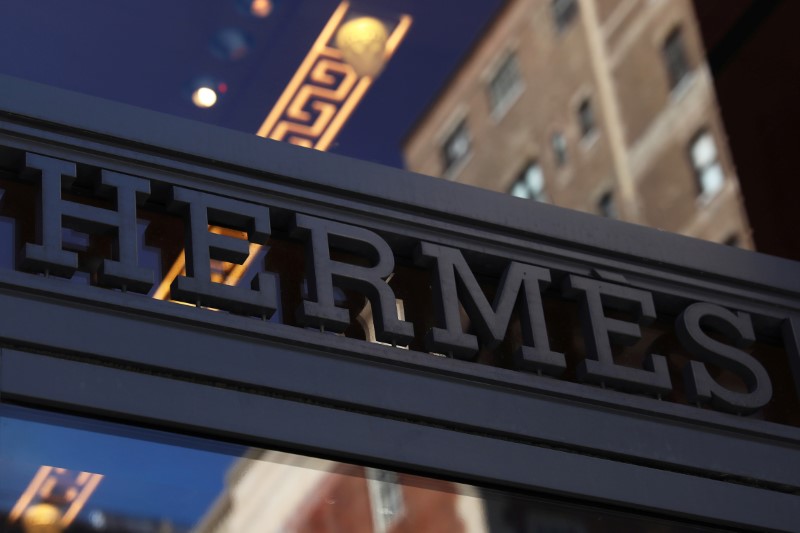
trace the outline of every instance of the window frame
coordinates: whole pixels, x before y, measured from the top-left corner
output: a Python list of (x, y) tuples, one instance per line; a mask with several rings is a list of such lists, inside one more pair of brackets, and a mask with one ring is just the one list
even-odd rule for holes
[[(528, 160), (528, 162), (518, 174), (516, 179), (508, 189), (508, 194), (517, 198), (546, 203), (550, 202), (549, 194), (547, 192), (547, 183), (543, 169), (540, 163), (536, 159)], [(514, 194), (514, 190), (519, 185), (524, 185), (527, 191), (531, 191), (529, 175), (530, 171), (535, 168), (538, 169), (538, 172), (541, 176), (542, 185), (535, 195), (521, 196)]]
[(559, 168), (565, 167), (568, 163), (569, 159), (568, 154), (568, 145), (566, 137), (562, 130), (554, 130), (550, 136), (550, 147), (554, 162), (556, 167)]
[(684, 31), (681, 25), (675, 25), (670, 31), (664, 39), (662, 43), (661, 50), (662, 61), (665, 69), (670, 92), (674, 91), (683, 84), (690, 74), (692, 69), (686, 46)]
[[(506, 53), (503, 59), (495, 69), (487, 82), (487, 92), (490, 112), (494, 120), (498, 120), (504, 116), (515, 103), (524, 90), (525, 85), (520, 68), (518, 56), (514, 50)], [(503, 94), (498, 95), (495, 89), (495, 85), (504, 73), (509, 72), (506, 68), (511, 68), (510, 72), (514, 73), (510, 85), (504, 88)]]
[(564, 32), (570, 27), (574, 20), (578, 15), (579, 5), (577, 0), (551, 0), (550, 5), (552, 19), (556, 29), (559, 34)]
[(600, 215), (606, 218), (613, 219), (619, 219), (619, 211), (616, 203), (615, 192), (613, 189), (608, 189), (599, 196), (596, 205), (597, 209)]
[(587, 96), (579, 102), (576, 112), (581, 135), (581, 140), (586, 141), (597, 135), (597, 123), (596, 116), (592, 99), (590, 96)]
[[(725, 188), (726, 178), (720, 157), (719, 146), (713, 133), (708, 127), (702, 127), (692, 136), (687, 148), (688, 159), (692, 169), (699, 201), (706, 203), (718, 195)], [(714, 150), (713, 160), (709, 163), (703, 164), (697, 161), (695, 151), (698, 146), (705, 139), (707, 138)], [(721, 177), (718, 184), (715, 187), (704, 182), (704, 176), (708, 171), (716, 169)]]
[[(447, 175), (451, 174), (467, 160), (472, 152), (472, 137), (468, 125), (467, 117), (463, 116), (455, 125), (444, 138), (441, 144), (440, 153), (442, 160), (443, 175)], [(450, 151), (449, 147), (458, 141), (459, 135), (463, 135), (466, 143), (466, 148), (464, 152), (456, 157), (451, 157)]]

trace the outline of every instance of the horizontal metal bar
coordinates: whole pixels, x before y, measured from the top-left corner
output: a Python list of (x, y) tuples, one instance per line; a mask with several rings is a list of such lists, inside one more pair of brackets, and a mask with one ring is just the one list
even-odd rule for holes
[[(308, 453), (322, 453), (345, 460), (381, 464), (402, 469), (423, 470), (434, 475), (452, 476), (468, 482), (490, 483), (582, 499), (721, 524), (784, 531), (800, 529), (800, 497), (750, 487), (496, 439), (308, 404), (163, 378), (5, 349), (0, 356), (0, 394), (5, 401), (14, 400), (94, 415), (197, 433), (205, 436), (241, 440), (253, 445), (286, 447)], [(42, 376), (59, 376), (56, 381)]]
[[(674, 470), (691, 471), (710, 476), (724, 475), (783, 486), (800, 487), (800, 429), (531, 375), (423, 354), (300, 329), (297, 339), (280, 341), (269, 334), (289, 327), (143, 298), (134, 299), (149, 312), (136, 315), (123, 307), (135, 308), (124, 294), (95, 289), (119, 300), (119, 305), (95, 308), (48, 297), (36, 298), (0, 292), (0, 342), (123, 362), (134, 368), (157, 368), (176, 373), (295, 395), (373, 413), (390, 413), (414, 420), (431, 421), (457, 429), (482, 432), (580, 450)], [(58, 281), (35, 277), (42, 285)], [(71, 286), (76, 293), (92, 288)], [(47, 316), (46, 324), (30, 317)]]

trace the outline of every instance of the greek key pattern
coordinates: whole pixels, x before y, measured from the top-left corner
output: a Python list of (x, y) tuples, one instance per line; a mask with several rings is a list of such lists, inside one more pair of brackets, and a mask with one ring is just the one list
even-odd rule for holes
[[(58, 524), (62, 529), (69, 526), (81, 510), (104, 476), (100, 474), (70, 470), (63, 468), (43, 465), (39, 468), (31, 481), (9, 514), (9, 522), (13, 523), (20, 518), (25, 519), (26, 512), (40, 504), (47, 504), (58, 508), (59, 515)], [(58, 502), (56, 506), (50, 502)]]
[[(337, 31), (346, 20), (350, 6), (345, 0), (339, 4), (258, 131), (259, 136), (323, 151), (328, 149), (373, 82), (371, 76), (361, 76), (344, 60), (342, 52), (332, 44)], [(212, 260), (212, 281), (232, 285), (237, 284), (255, 258), (265, 250), (260, 245), (252, 244), (249, 257), (243, 266)], [(383, 57), (384, 64), (390, 59), (405, 36), (412, 22), (412, 17), (401, 14), (387, 39)], [(183, 251), (164, 277), (154, 294), (155, 299), (169, 299), (169, 286), (177, 276), (186, 274), (184, 255)], [(231, 231), (211, 226), (209, 230), (215, 233), (223, 233)]]
[[(371, 76), (360, 76), (353, 67), (344, 61), (342, 53), (330, 42), (345, 19), (349, 8), (348, 2), (342, 2), (331, 17), (299, 68), (259, 130), (257, 135), (323, 151), (327, 150), (372, 83)], [(411, 17), (402, 15), (388, 38), (383, 62), (388, 60), (405, 35), (411, 23)]]

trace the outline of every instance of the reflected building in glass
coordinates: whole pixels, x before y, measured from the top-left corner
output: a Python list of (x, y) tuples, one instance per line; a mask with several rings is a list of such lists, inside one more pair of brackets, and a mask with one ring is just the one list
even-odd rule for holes
[(281, 452), (253, 449), (244, 457), (236, 462), (227, 475), (225, 489), (208, 513), (194, 529), (192, 533), (274, 532), (323, 533), (340, 531), (374, 533), (409, 531), (419, 532), (458, 531), (466, 533), (483, 533), (488, 531), (483, 502), (475, 487), (372, 468), (368, 468)]
[(407, 167), (413, 171), (545, 202), (714, 241), (752, 248), (750, 231), (703, 49), (692, 5), (688, 0), (514, 0), (506, 4), (405, 139), (404, 154)]
[[(52, 49), (21, 59), (38, 37), (0, 60), (0, 71), (241, 131), (225, 131), (54, 90), (8, 81), (0, 99), (0, 419), (0, 533), (163, 533), (688, 532), (723, 527), (798, 531), (800, 295), (796, 267), (736, 250), (531, 203), (548, 203), (746, 248), (754, 246), (690, 0), (485, 0), (470, 2), (294, 2), (241, 0), (171, 18), (131, 4), (131, 13), (76, 15), (101, 36), (93, 61), (75, 61), (71, 80), (42, 61), (61, 61)], [(150, 40), (128, 50), (102, 32), (121, 19), (162, 23)], [(529, 203), (322, 152), (393, 164), (402, 146), (410, 170), (527, 199)], [(55, 33), (28, 27), (66, 18), (66, 10), (45, 19), (29, 6), (7, 39)], [(162, 65), (161, 92), (119, 91), (125, 77), (140, 84), (155, 63)], [(100, 84), (78, 66), (121, 66)], [(55, 45), (67, 56), (84, 41), (72, 35)], [(175, 19), (194, 49), (178, 53)]]

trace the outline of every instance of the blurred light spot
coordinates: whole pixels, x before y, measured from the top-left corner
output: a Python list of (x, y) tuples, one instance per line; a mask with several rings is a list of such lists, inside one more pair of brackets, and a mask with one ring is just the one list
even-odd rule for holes
[(228, 87), (227, 83), (223, 82), (220, 82), (217, 86), (217, 90), (218, 90), (220, 94), (224, 94), (228, 91)]
[(250, 13), (255, 16), (262, 18), (267, 17), (271, 12), (273, 7), (271, 0), (252, 0), (250, 6)]
[(197, 107), (204, 108), (211, 108), (217, 101), (217, 95), (215, 91), (209, 87), (199, 87), (192, 93), (192, 101)]
[(100, 530), (105, 529), (106, 524), (106, 520), (105, 516), (100, 510), (94, 510), (89, 513), (89, 521), (94, 528), (95, 529)]
[(251, 37), (242, 30), (234, 28), (228, 28), (217, 31), (212, 38), (210, 44), (211, 52), (216, 56), (222, 59), (231, 60), (239, 60), (246, 56), (250, 49), (252, 41)]

